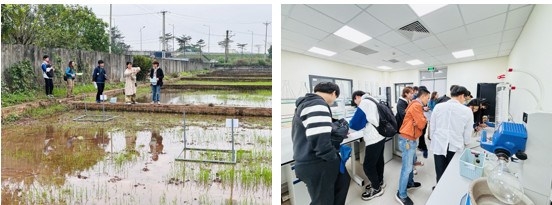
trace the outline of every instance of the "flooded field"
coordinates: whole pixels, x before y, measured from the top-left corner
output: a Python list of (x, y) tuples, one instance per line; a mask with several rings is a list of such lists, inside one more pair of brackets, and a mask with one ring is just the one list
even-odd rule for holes
[[(271, 118), (240, 118), (240, 127), (235, 129), (235, 148), (237, 152), (237, 164), (220, 164), (174, 161), (182, 152), (184, 146), (182, 120), (182, 114), (161, 114), (110, 112), (106, 114), (118, 116), (114, 120), (102, 123), (82, 122), (74, 122), (72, 119), (83, 114), (83, 111), (69, 111), (56, 116), (38, 120), (29, 120), (2, 127), (2, 204), (270, 204), (272, 175), (271, 168)], [(210, 116), (188, 115), (186, 119), (187, 148), (231, 149), (231, 128), (225, 128), (225, 116)], [(227, 158), (231, 155), (210, 151), (187, 151), (185, 157), (193, 159), (219, 160)]]
[[(272, 103), (272, 98), (270, 90), (238, 91), (226, 91), (222, 90), (200, 91), (172, 90), (162, 90), (160, 98), (160, 102), (164, 104), (184, 104), (199, 105), (212, 104), (218, 106), (254, 107), (271, 107)], [(152, 98), (151, 93), (143, 93), (137, 95), (137, 103), (150, 103)], [(118, 102), (124, 102), (124, 95), (116, 95)]]

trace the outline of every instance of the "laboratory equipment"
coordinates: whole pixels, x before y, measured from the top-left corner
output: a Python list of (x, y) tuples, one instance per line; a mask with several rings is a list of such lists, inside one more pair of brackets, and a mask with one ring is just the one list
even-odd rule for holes
[(552, 180), (552, 161), (550, 155), (550, 147), (552, 144), (552, 137), (550, 133), (550, 122), (552, 122), (552, 113), (539, 111), (539, 112), (524, 114), (524, 120), (526, 124), (528, 140), (526, 146), (526, 153), (528, 158), (523, 162), (522, 181), (525, 193), (535, 204), (542, 205), (549, 205), (551, 200)]
[[(475, 180), (470, 184), (468, 196), (466, 198), (468, 199), (461, 205), (481, 205), (485, 204), (486, 205), (495, 204), (500, 205), (505, 204), (497, 199), (493, 194), (490, 189), (487, 178), (480, 178)], [(520, 201), (515, 205), (536, 205), (527, 195), (522, 195)]]
[(471, 151), (470, 149), (465, 149), (462, 154), (459, 161), (460, 163), (460, 175), (461, 175), (471, 180), (476, 179), (482, 176), (483, 172), (483, 168), (485, 163), (484, 159), (485, 157), (484, 155), (478, 152)]
[(508, 167), (509, 157), (502, 153), (498, 154), (498, 165), (492, 170), (487, 179), (488, 186), (491, 192), (497, 199), (506, 204), (515, 204), (519, 203), (522, 199), (524, 195), (524, 191), (521, 183), (518, 178), (515, 177)]
[(502, 122), (497, 129), (493, 135), (492, 140), (481, 139), (481, 147), (486, 150), (495, 154), (502, 153), (509, 157), (515, 154), (519, 156), (525, 155), (525, 152), (527, 140), (527, 131), (524, 125), (516, 123), (508, 122)]
[(496, 86), (496, 100), (495, 119), (495, 123), (498, 127), (499, 126), (501, 122), (506, 122), (508, 121), (509, 113), (509, 105), (510, 101), (511, 85), (506, 82), (502, 82), (497, 85)]

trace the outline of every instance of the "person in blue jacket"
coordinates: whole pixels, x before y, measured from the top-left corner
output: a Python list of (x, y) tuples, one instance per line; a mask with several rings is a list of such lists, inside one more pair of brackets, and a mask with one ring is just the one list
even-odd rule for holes
[(67, 96), (65, 97), (74, 97), (73, 93), (72, 95), (73, 90), (75, 77), (76, 77), (74, 68), (75, 66), (75, 62), (71, 61), (69, 61), (68, 66), (65, 71), (66, 78), (67, 80)]
[(98, 66), (94, 69), (92, 78), (93, 80), (97, 85), (97, 89), (96, 102), (99, 103), (100, 103), (100, 97), (103, 93), (105, 85), (105, 83), (107, 80), (107, 76), (106, 72), (104, 68), (104, 62), (103, 60), (99, 60), (98, 62)]

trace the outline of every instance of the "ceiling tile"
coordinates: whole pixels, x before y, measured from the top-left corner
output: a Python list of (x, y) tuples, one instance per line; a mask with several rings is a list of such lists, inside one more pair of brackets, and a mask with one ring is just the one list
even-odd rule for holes
[(369, 48), (373, 50), (380, 51), (386, 50), (390, 50), (393, 49), (382, 42), (377, 40), (378, 39), (372, 39), (362, 44), (361, 45)]
[(501, 38), (501, 34), (500, 32), (498, 33), (492, 34), (469, 40), (470, 44), (473, 48), (479, 47), (496, 44), (500, 43)]
[(503, 42), (512, 41), (516, 41), (518, 38), (522, 30), (521, 26), (520, 28), (518, 28), (507, 30), (503, 32), (502, 41)]
[(329, 17), (318, 12), (311, 8), (304, 5), (296, 5), (290, 13), (290, 17), (296, 20), (312, 26), (319, 29), (329, 33), (333, 33), (343, 26), (343, 24)]
[(450, 43), (445, 45), (449, 52), (451, 52), (469, 49), (473, 48), (469, 43), (469, 41), (465, 40), (463, 41), (459, 41), (454, 43)]
[(362, 12), (362, 14), (361, 14), (352, 20), (348, 25), (355, 29), (368, 35), (372, 37), (375, 37), (385, 33), (391, 30), (389, 27), (383, 24), (379, 21), (366, 12)]
[(521, 26), (523, 26), (527, 20), (532, 10), (533, 6), (527, 6), (508, 12), (508, 15), (505, 28), (505, 29), (509, 29)]
[(288, 16), (291, 11), (295, 5), (293, 4), (282, 4), (281, 9), (282, 15), (284, 16)]
[(514, 10), (521, 7), (528, 5), (529, 4), (510, 4), (509, 7), (510, 12), (512, 10)]
[(485, 19), (489, 17), (494, 16), (498, 14), (506, 12), (508, 8), (508, 5), (503, 5), (493, 4), (489, 5), (477, 4), (467, 4), (463, 5), (459, 5), (461, 13), (463, 17), (465, 25), (466, 24), (468, 24)]
[(342, 38), (334, 35), (331, 35), (326, 38), (317, 44), (317, 46), (323, 47), (323, 48), (331, 50), (335, 52), (342, 52), (342, 51), (351, 49), (359, 45), (355, 43)]
[(436, 35), (436, 36), (442, 43), (446, 45), (446, 44), (456, 42), (463, 41), (468, 39), (466, 29), (464, 26), (454, 29), (450, 30)]
[(296, 20), (290, 18), (284, 23), (283, 21), (282, 27), (287, 30), (295, 32), (309, 37), (320, 40), (323, 39), (329, 35), (330, 33), (317, 29), (306, 24), (300, 22)]
[(465, 62), (472, 61), (476, 60), (476, 58), (474, 55), (473, 57), (469, 57), (458, 59), (456, 59), (456, 63)]
[(287, 40), (295, 42), (298, 44), (300, 44), (308, 46), (312, 46), (317, 45), (315, 44), (319, 42), (319, 40), (308, 37), (291, 31), (285, 30), (281, 30), (282, 40)]
[(512, 50), (516, 42), (514, 41), (510, 41), (508, 42), (503, 42), (500, 44), (500, 48), (501, 52), (503, 50)]
[(422, 60), (425, 64), (425, 65), (429, 66), (433, 66), (441, 64), (440, 63), (440, 61), (435, 58), (431, 57), (427, 57), (419, 59)]
[(490, 53), (478, 54), (474, 57), (477, 57), (475, 58), (479, 60), (481, 59), (485, 59), (497, 57), (498, 52), (493, 52), (495, 53)]
[(446, 54), (437, 56), (434, 57), (443, 63), (448, 63), (455, 62), (456, 60), (451, 53)]
[(443, 46), (442, 47), (432, 48), (424, 51), (433, 56), (438, 56), (448, 54), (450, 54), (449, 50), (447, 49)]
[(491, 45), (485, 46), (473, 48), (474, 52), (474, 53), (476, 56), (481, 54), (488, 53), (493, 53), (497, 54), (499, 50), (500, 45), (498, 44), (495, 44)]
[(499, 57), (502, 56), (506, 56), (510, 55), (511, 50), (503, 50), (499, 51), (498, 55)]
[(308, 6), (316, 10), (343, 23), (347, 23), (349, 21), (354, 17), (359, 14), (362, 10), (358, 7), (356, 5), (348, 4), (309, 4)]
[(395, 5), (383, 4), (376, 4), (365, 10), (385, 24), (394, 29), (397, 29), (410, 23), (411, 23), (417, 19), (417, 16), (407, 4), (402, 5), (394, 4)]
[(409, 40), (408, 40), (397, 32), (396, 31), (392, 31), (378, 37), (376, 38), (379, 40), (385, 43), (390, 46), (394, 46), (392, 47), (399, 45), (409, 42)]
[(443, 46), (441, 42), (434, 36), (431, 36), (429, 37), (414, 41), (413, 43), (419, 47), (419, 48), (424, 50), (426, 49), (438, 47)]
[(369, 8), (368, 7), (372, 4), (357, 4), (357, 6), (363, 9)]
[(502, 14), (485, 20), (470, 24), (466, 26), (467, 28), (469, 38), (473, 38), (478, 37), (489, 34), (495, 33), (501, 31), (503, 28), (506, 17), (506, 14)]
[(419, 48), (412, 43), (408, 43), (398, 46), (394, 47), (396, 48), (403, 52), (408, 53), (413, 53), (421, 51)]
[(457, 5), (448, 5), (424, 16), (420, 18), (423, 21), (423, 25), (427, 27), (430, 32), (434, 33), (439, 33), (464, 25), (458, 9)]

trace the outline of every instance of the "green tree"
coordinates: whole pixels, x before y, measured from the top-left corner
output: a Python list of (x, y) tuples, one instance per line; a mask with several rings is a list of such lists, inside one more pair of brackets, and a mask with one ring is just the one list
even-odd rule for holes
[(137, 75), (137, 80), (145, 80), (148, 75), (149, 75), (150, 69), (152, 66), (153, 61), (149, 57), (143, 56), (133, 56), (133, 66), (136, 67), (140, 67), (141, 69), (139, 73)]
[(109, 41), (107, 30), (107, 23), (104, 22), (93, 13), (91, 9), (78, 5), (46, 4), (37, 5), (15, 4), (2, 4), (2, 42), (13, 44), (36, 45), (40, 47), (49, 47), (101, 51), (103, 52), (108, 51)]
[(180, 37), (176, 37), (177, 42), (179, 46), (179, 49), (177, 50), (185, 52), (187, 43), (192, 39), (192, 37), (188, 35), (185, 35), (185, 34)]
[(118, 27), (116, 26), (111, 28), (111, 39), (112, 53), (119, 54), (124, 54), (125, 52), (129, 50), (130, 47), (131, 46), (124, 43), (124, 37), (118, 29)]

